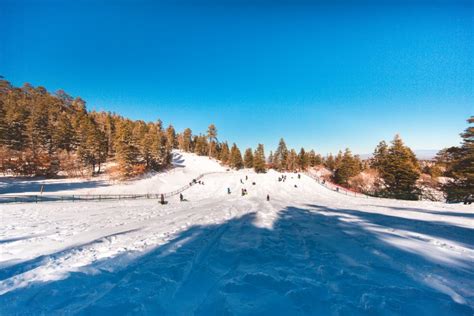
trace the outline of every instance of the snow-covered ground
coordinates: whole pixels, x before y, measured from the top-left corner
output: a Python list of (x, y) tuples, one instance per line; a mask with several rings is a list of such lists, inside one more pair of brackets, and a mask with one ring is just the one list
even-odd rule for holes
[[(20, 314), (95, 314), (99, 315), (118, 314), (186, 315), (190, 314), (367, 315), (474, 315), (474, 207), (433, 202), (417, 202), (349, 197), (326, 189), (310, 178), (288, 173), (286, 182), (278, 182), (279, 173), (255, 174), (252, 170), (227, 171), (213, 160), (188, 154), (177, 154), (175, 162), (178, 166), (168, 172), (125, 184), (53, 181), (6, 181), (0, 188), (3, 193), (38, 192), (38, 185), (45, 184), (45, 191), (64, 194), (95, 193), (143, 193), (166, 192), (179, 188), (201, 173), (220, 172), (203, 177), (204, 185), (195, 185), (183, 193), (186, 201), (180, 203), (178, 197), (170, 198), (168, 205), (159, 205), (156, 200), (93, 202), (66, 202), (0, 205), (0, 315)], [(248, 195), (240, 196), (241, 188), (248, 189)]]

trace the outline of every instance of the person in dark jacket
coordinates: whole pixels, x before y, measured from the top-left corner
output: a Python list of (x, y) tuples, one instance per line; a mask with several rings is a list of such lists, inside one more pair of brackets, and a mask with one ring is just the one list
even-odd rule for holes
[(270, 202), (270, 197), (268, 193), (266, 198), (268, 202), (269, 200)]

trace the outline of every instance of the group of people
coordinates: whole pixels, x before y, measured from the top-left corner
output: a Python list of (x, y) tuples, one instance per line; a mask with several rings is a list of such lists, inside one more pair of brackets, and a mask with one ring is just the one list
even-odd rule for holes
[[(204, 181), (193, 179), (189, 184), (189, 186), (196, 184), (204, 185)], [(167, 204), (168, 202), (164, 200), (164, 196), (162, 193), (160, 196), (160, 204)], [(241, 195), (243, 196), (248, 195), (248, 192), (246, 188), (242, 188), (241, 191)], [(179, 194), (180, 202), (187, 201), (182, 193)], [(277, 179), (279, 179), (279, 181), (285, 181), (286, 179), (286, 175), (282, 175), (282, 177)], [(231, 190), (228, 186), (227, 190), (227, 194), (231, 195)], [(270, 201), (270, 197), (268, 193), (265, 200)], [(249, 180), (248, 179), (248, 175), (245, 176), (245, 181)], [(240, 179), (241, 184), (245, 184), (244, 183), (243, 179)], [(256, 184), (255, 180), (254, 182), (253, 180), (252, 185), (256, 185)]]
[(196, 184), (204, 185), (204, 181), (193, 179), (192, 182), (189, 183), (189, 186), (193, 186), (191, 185)]
[(285, 182), (287, 177), (286, 175), (283, 175), (277, 179), (279, 180), (277, 181), (281, 182)]

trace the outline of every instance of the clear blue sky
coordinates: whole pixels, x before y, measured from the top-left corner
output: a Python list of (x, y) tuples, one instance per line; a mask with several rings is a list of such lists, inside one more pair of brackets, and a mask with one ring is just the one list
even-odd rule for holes
[(304, 1), (226, 0), (166, 1), (42, 1), (0, 0), (0, 73), (17, 86), (26, 82), (55, 91), (60, 89), (86, 100), (89, 109), (109, 110), (134, 119), (155, 120), (160, 117), (165, 124), (172, 123), (179, 131), (188, 126), (195, 132), (204, 132), (211, 121), (217, 125), (221, 139), (227, 139), (245, 147), (261, 142), (269, 149), (275, 148), (280, 137), (285, 137), (289, 146), (312, 148), (324, 154), (348, 147), (357, 153), (370, 153), (381, 139), (391, 139), (397, 132), (413, 149), (436, 149), (458, 144), (460, 132), (467, 127), (465, 120), (474, 113), (474, 1)]

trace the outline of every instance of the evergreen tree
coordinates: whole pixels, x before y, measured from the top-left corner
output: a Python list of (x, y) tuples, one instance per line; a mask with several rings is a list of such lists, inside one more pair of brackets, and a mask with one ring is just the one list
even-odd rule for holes
[(273, 167), (279, 171), (283, 171), (287, 167), (287, 163), (288, 151), (286, 144), (283, 138), (281, 138), (279, 142), (279, 143), (278, 147), (273, 156)]
[(268, 158), (268, 164), (270, 168), (273, 168), (273, 164), (272, 166), (274, 158), (273, 157), (273, 153), (271, 150)]
[(253, 159), (253, 165), (255, 172), (259, 173), (263, 173), (266, 172), (266, 168), (265, 157), (264, 148), (263, 144), (258, 144), (257, 148), (255, 151)]
[(358, 159), (354, 157), (349, 149), (346, 149), (336, 170), (335, 169), (334, 178), (335, 182), (343, 185), (347, 185), (350, 178), (360, 173), (360, 163)]
[(334, 169), (332, 171), (334, 172), (340, 165), (342, 161), (343, 155), (342, 151), (339, 151), (335, 158), (334, 159)]
[(381, 141), (377, 146), (374, 151), (373, 157), (371, 163), (372, 168), (378, 169), (379, 168), (383, 168), (383, 167), (386, 162), (388, 154), (388, 146), (385, 141)]
[(316, 154), (314, 150), (310, 150), (310, 151), (307, 156), (307, 161), (309, 166), (312, 167), (316, 166), (315, 159), (316, 161)]
[(166, 137), (168, 149), (170, 151), (174, 148), (176, 147), (176, 133), (174, 127), (170, 124), (166, 130)]
[(388, 149), (385, 157), (380, 166), (377, 162), (377, 169), (383, 181), (384, 188), (380, 192), (383, 196), (400, 199), (414, 200), (418, 199), (419, 194), (419, 190), (416, 185), (417, 180), (420, 174), (419, 170), (420, 170), (417, 160), (411, 149), (404, 145), (399, 135), (396, 135), (391, 145)]
[(303, 147), (302, 147), (298, 155), (298, 168), (303, 171), (306, 170), (306, 169), (308, 165), (308, 156), (305, 151)]
[(240, 150), (239, 149), (235, 143), (234, 143), (231, 149), (230, 154), (230, 159), (229, 163), (230, 167), (238, 169), (241, 169), (243, 166), (243, 162)]
[(291, 149), (288, 154), (287, 156), (286, 163), (286, 170), (290, 171), (292, 172), (297, 170), (298, 166), (298, 156), (295, 150), (293, 149)]
[(217, 134), (217, 130), (214, 124), (210, 124), (208, 128), (207, 134), (209, 145), (208, 151), (209, 149), (208, 156), (211, 157), (216, 157), (216, 152)]
[(194, 146), (194, 152), (198, 155), (203, 156), (208, 154), (208, 145), (206, 136), (200, 135), (196, 138), (195, 148)]
[[(447, 150), (443, 153), (449, 158), (444, 161), (447, 168), (446, 173), (453, 179), (443, 186), (443, 189), (446, 194), (447, 200), (449, 202), (454, 202), (465, 201), (470, 195), (474, 195), (474, 126), (469, 126), (461, 136), (463, 140), (461, 147), (450, 148), (452, 150)], [(469, 124), (474, 124), (474, 116), (472, 116), (467, 120)]]
[(332, 154), (329, 154), (326, 158), (324, 162), (325, 167), (331, 171), (334, 171), (336, 167), (336, 165), (334, 157)]
[(180, 145), (180, 149), (186, 152), (190, 152), (191, 150), (192, 136), (192, 132), (190, 128), (187, 128), (183, 131)]
[(254, 158), (253, 153), (251, 148), (247, 148), (244, 154), (244, 164), (245, 168), (252, 168), (254, 163)]
[(218, 159), (225, 165), (230, 164), (230, 151), (227, 142), (223, 142), (225, 143), (222, 143), (221, 149), (219, 153), (219, 157)]
[(58, 120), (56, 128), (53, 130), (54, 146), (59, 149), (67, 151), (69, 154), (74, 148), (75, 140), (76, 136), (70, 118), (63, 112)]
[(131, 122), (125, 121), (118, 126), (117, 132), (116, 149), (117, 156), (117, 160), (119, 167), (120, 172), (123, 177), (131, 177), (137, 174), (135, 167), (138, 165), (139, 151), (134, 141), (132, 134)]
[(105, 137), (91, 117), (85, 116), (84, 115), (79, 127), (79, 136), (78, 155), (85, 166), (91, 168), (91, 173), (94, 174), (96, 173), (96, 167), (98, 167), (97, 172), (100, 172), (101, 163), (105, 162), (107, 154), (107, 145), (105, 139)]

